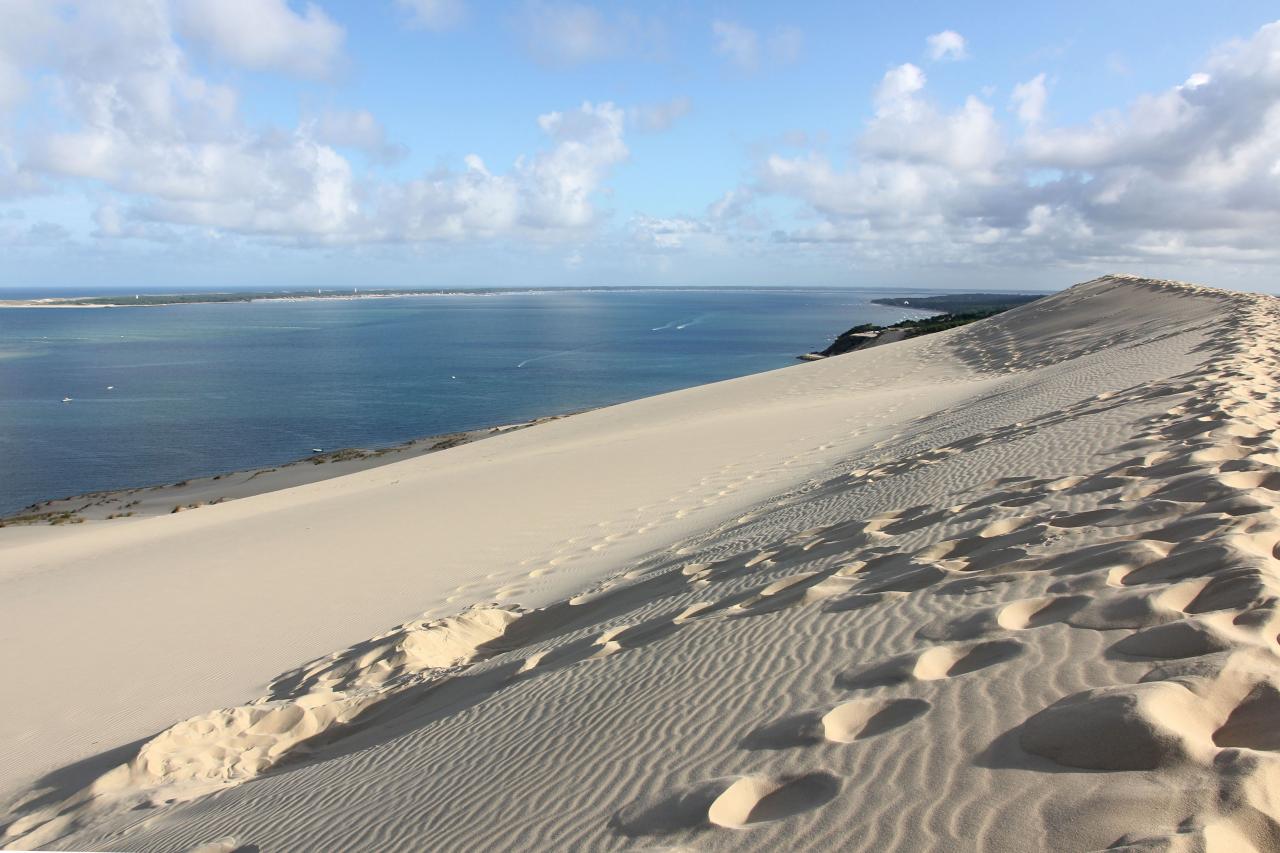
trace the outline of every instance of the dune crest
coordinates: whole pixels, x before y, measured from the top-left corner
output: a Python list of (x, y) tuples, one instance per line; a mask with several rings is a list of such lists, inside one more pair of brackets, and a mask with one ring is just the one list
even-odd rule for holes
[[(477, 576), (454, 612), (416, 619), (276, 676), (264, 696), (163, 729), (96, 774), (55, 775), (17, 789), (1, 839), (10, 847), (169, 849), (548, 848), (862, 849), (1265, 850), (1280, 847), (1280, 398), (1280, 309), (1274, 299), (1116, 274), (967, 327), (607, 411), (580, 440), (624, 454), (641, 490), (663, 478), (674, 434), (716, 454), (714, 433), (668, 433), (667, 406), (687, 421), (737, 428), (783, 415), (752, 397), (777, 393), (814, 449), (807, 457), (767, 430), (715, 461), (772, 488), (749, 503), (728, 502), (702, 526), (661, 526), (657, 518), (688, 518), (709, 496), (702, 490), (637, 511), (630, 524), (669, 538), (540, 599), (526, 588), (502, 597)], [(556, 441), (565, 425), (545, 425), (485, 442), (496, 462)], [(366, 500), (378, 490), (357, 480), (332, 499)], [(183, 522), (154, 527), (156, 537), (187, 537)], [(413, 464), (436, 471), (459, 448)], [(582, 554), (623, 530), (581, 538)]]

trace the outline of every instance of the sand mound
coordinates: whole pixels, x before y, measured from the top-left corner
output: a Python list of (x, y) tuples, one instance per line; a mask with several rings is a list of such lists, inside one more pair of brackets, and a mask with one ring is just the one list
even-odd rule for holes
[(1197, 712), (1195, 697), (1183, 686), (1165, 681), (1147, 684), (1095, 689), (1063, 699), (1029, 719), (1020, 735), (1020, 743), (1028, 752), (1045, 757), (1067, 766), (1103, 770), (1148, 770), (1189, 760), (1192, 750), (1187, 734), (1205, 728)]
[[(220, 610), (227, 632), (296, 652), (336, 614), (364, 629), (387, 598), (410, 598), (430, 615), (289, 658), (255, 701), (172, 715), (143, 739), (109, 713), (134, 706), (146, 720), (170, 707), (157, 685), (203, 697), (201, 656), (221, 638), (178, 636), (169, 649), (127, 625), (97, 648), (15, 647), (18, 659), (51, 661), (95, 715), (51, 724), (29, 743), (9, 724), (15, 757), (63, 755), (65, 767), (16, 785), (2, 839), (8, 846), (133, 849), (492, 849), (513, 848), (1236, 850), (1280, 850), (1280, 556), (1280, 311), (1273, 299), (1112, 275), (966, 328), (547, 424), (369, 474), (273, 496), (251, 517), (213, 509), (138, 524), (138, 543), (88, 537), (104, 574), (163, 613), (182, 613), (213, 569), (177, 559), (207, 543), (196, 523), (247, 537), (234, 561), (267, 570), (289, 542), (314, 568), (338, 540), (299, 538), (305, 520), (414, 560), (390, 585), (372, 546), (361, 557), (373, 579), (327, 568), (325, 595), (292, 577), (321, 609)], [(2, 616), (52, 618), (82, 543), (74, 530), (22, 553), (38, 557)], [(410, 494), (425, 507), (456, 500), (476, 511), (468, 481), (529, 506), (449, 529), (384, 528), (363, 507), (393, 513)], [(169, 668), (132, 675), (133, 704), (88, 690), (107, 655), (166, 658)], [(53, 718), (58, 690), (48, 684), (23, 696)], [(243, 679), (269, 680), (257, 662), (226, 657)], [(77, 738), (91, 736), (116, 749), (99, 759)], [(164, 576), (148, 567), (152, 551), (168, 557)], [(495, 469), (513, 480), (495, 491)]]
[[(269, 695), (247, 705), (218, 710), (178, 723), (141, 745), (134, 760), (112, 769), (65, 802), (32, 811), (8, 826), (5, 833), (23, 845), (41, 845), (101, 812), (188, 800), (256, 777), (305, 744), (351, 722), (364, 711), (412, 685), (441, 677), (448, 668), (465, 664), (485, 655), (485, 645), (498, 639), (522, 614), (511, 610), (492, 608), (469, 611), (444, 620), (415, 620), (387, 634), (280, 677)], [(204, 847), (216, 850), (220, 840)]]

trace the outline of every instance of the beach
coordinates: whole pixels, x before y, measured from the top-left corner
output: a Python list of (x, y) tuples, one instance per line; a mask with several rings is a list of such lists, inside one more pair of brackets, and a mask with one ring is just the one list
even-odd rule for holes
[(181, 512), (321, 481), (447, 449), (560, 418), (567, 415), (549, 416), (530, 421), (418, 438), (388, 447), (366, 448), (344, 448), (328, 451), (318, 447), (307, 457), (275, 465), (190, 478), (176, 482), (87, 493), (42, 501), (0, 518), (0, 527), (37, 524), (57, 525), (144, 517)]
[(174, 514), (0, 530), (0, 637), (10, 698), (0, 719), (0, 843), (11, 849), (195, 850), (442, 849), (1268, 850), (1280, 846), (1280, 618), (1277, 614), (1280, 468), (1276, 384), (1280, 312), (1274, 298), (1114, 274), (964, 327), (510, 429), (473, 442)]

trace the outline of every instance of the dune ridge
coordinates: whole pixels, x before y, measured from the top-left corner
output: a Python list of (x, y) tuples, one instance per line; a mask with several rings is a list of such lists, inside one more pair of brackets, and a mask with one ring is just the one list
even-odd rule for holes
[[(791, 369), (674, 401), (687, 415), (715, 420), (790, 374), (799, 393), (778, 392), (810, 421), (826, 418), (840, 428), (801, 478), (769, 475), (793, 465), (760, 466), (771, 492), (700, 528), (666, 527), (667, 542), (575, 575), (579, 588), (508, 599), (479, 597), (443, 616), (434, 611), (277, 675), (257, 699), (187, 719), (123, 751), (120, 762), (62, 784), (27, 785), (10, 802), (5, 845), (103, 849), (450, 849), (557, 848), (1127, 850), (1264, 850), (1280, 848), (1280, 468), (1279, 425), (1280, 309), (1273, 298), (1113, 274), (968, 327)], [(650, 427), (654, 404), (624, 409), (606, 428), (630, 432)], [(892, 412), (872, 428), (849, 422), (844, 386), (866, 407)], [(865, 372), (890, 363), (898, 388), (866, 384)]]

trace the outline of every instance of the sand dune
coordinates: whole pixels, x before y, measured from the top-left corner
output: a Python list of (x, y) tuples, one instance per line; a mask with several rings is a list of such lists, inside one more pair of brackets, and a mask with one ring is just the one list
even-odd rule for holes
[(924, 850), (1264, 850), (1280, 848), (1280, 520), (1279, 414), (1280, 314), (1273, 298), (1112, 275), (966, 328), (590, 413), (380, 468), (168, 517), (0, 532), (0, 629), (10, 696), (3, 719), (4, 844), (16, 848), (203, 850), (639, 848)]

